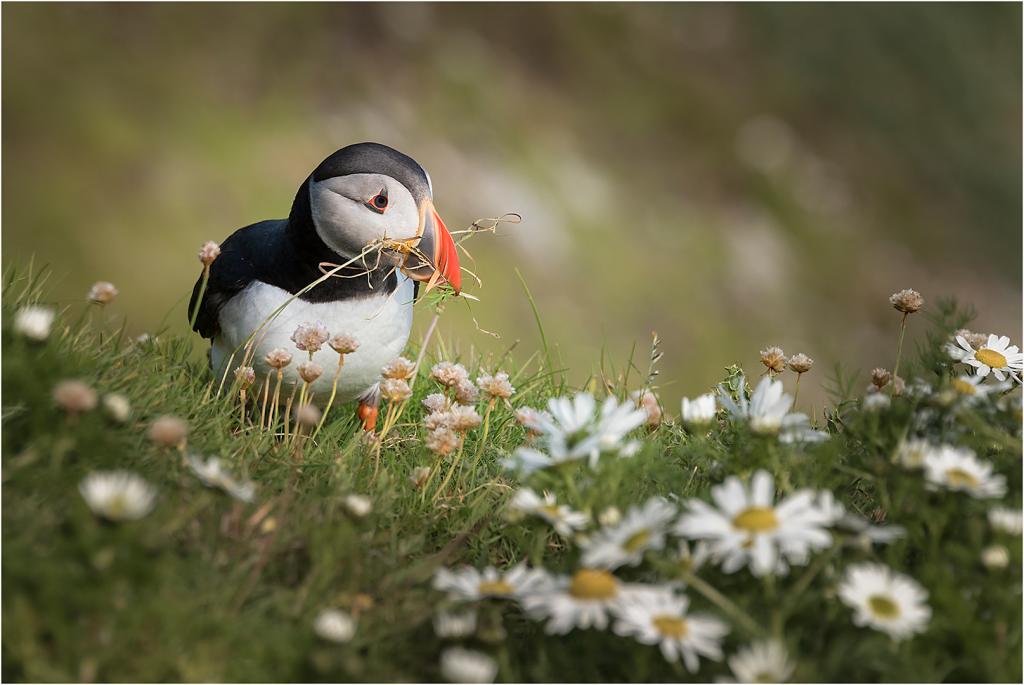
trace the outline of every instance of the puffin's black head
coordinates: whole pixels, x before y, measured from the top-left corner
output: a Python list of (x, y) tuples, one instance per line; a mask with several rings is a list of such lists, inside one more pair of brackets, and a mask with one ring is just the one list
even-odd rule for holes
[(457, 291), (461, 288), (460, 269), (454, 241), (433, 206), (431, 180), (424, 168), (413, 159), (387, 146), (375, 143), (359, 143), (342, 148), (322, 161), (299, 189), (289, 220), (290, 228), (305, 245), (321, 244), (339, 256), (350, 258), (360, 254), (366, 246), (383, 238), (405, 242), (415, 247), (420, 255), (426, 256), (428, 263), (416, 254), (411, 254), (402, 266), (406, 274), (417, 280), (436, 282), (443, 278)]

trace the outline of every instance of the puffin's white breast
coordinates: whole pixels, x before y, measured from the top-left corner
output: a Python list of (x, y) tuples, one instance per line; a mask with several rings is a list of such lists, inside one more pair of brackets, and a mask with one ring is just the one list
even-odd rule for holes
[[(349, 401), (360, 396), (379, 380), (382, 366), (400, 355), (408, 340), (413, 319), (414, 281), (398, 273), (399, 284), (395, 292), (331, 302), (315, 303), (294, 299), (257, 335), (251, 364), (261, 380), (268, 371), (264, 358), (271, 349), (282, 347), (294, 353), (293, 362), (283, 370), (286, 384), (298, 380), (297, 365), (309, 358), (307, 353), (296, 348), (290, 336), (300, 323), (321, 321), (332, 335), (342, 333), (354, 336), (360, 342), (357, 351), (346, 356), (339, 382), (336, 401)], [(212, 341), (211, 362), (218, 379), (223, 375), (233, 351), (238, 350), (230, 363), (233, 368), (240, 365), (246, 340), (274, 311), (292, 296), (286, 290), (255, 281), (224, 305), (219, 313), (220, 334)], [(325, 403), (330, 393), (339, 355), (326, 345), (312, 359), (323, 367), (325, 373), (311, 386), (318, 404)], [(281, 393), (289, 392), (289, 384)]]

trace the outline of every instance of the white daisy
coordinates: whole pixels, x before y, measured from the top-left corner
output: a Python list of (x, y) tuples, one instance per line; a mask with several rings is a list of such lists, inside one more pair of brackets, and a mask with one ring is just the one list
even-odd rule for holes
[(446, 682), (459, 683), (492, 683), (497, 674), (498, 667), (494, 659), (483, 653), (458, 647), (453, 647), (442, 651), (440, 666), (442, 675)]
[(991, 372), (999, 382), (1005, 380), (1008, 376), (1020, 383), (1020, 373), (1024, 365), (1024, 355), (1019, 350), (1017, 346), (1010, 345), (1010, 339), (1006, 336), (998, 336), (990, 334), (985, 344), (978, 349), (974, 349), (963, 336), (957, 336), (956, 341), (965, 352), (960, 361), (977, 369), (976, 374), (981, 377), (986, 377)]
[(219, 488), (235, 499), (245, 502), (251, 502), (255, 494), (255, 484), (248, 480), (237, 480), (222, 467), (220, 459), (216, 457), (212, 457), (204, 461), (200, 456), (192, 454), (188, 458), (188, 465), (193, 472), (205, 486), (212, 488)]
[(795, 666), (789, 660), (788, 654), (781, 642), (767, 640), (750, 644), (740, 649), (726, 661), (735, 677), (735, 682), (742, 683), (784, 683), (792, 676)]
[(1021, 535), (1022, 531), (1022, 513), (1020, 509), (1014, 509), (999, 507), (989, 510), (988, 519), (990, 524), (995, 530), (1012, 535)]
[(783, 575), (788, 571), (788, 564), (802, 565), (807, 563), (810, 552), (828, 547), (833, 539), (826, 529), (832, 522), (829, 512), (823, 511), (816, 502), (817, 494), (810, 490), (800, 490), (776, 504), (773, 479), (766, 471), (758, 470), (752, 477), (748, 489), (736, 476), (731, 476), (723, 483), (712, 488), (711, 494), (717, 508), (697, 499), (689, 499), (687, 512), (680, 518), (676, 528), (678, 534), (691, 538), (708, 540), (714, 557), (721, 560), (723, 572), (732, 573), (749, 564), (752, 573), (760, 577), (774, 572)]
[(714, 420), (717, 409), (715, 397), (714, 393), (705, 393), (692, 400), (684, 397), (681, 403), (681, 418), (683, 422), (692, 426), (704, 426), (709, 424)]
[(1006, 493), (1006, 480), (1004, 476), (993, 473), (993, 466), (988, 462), (978, 460), (970, 449), (943, 445), (927, 453), (924, 463), (925, 473), (930, 489), (944, 488), (949, 490), (966, 492), (976, 498), (1000, 498)]
[(613, 569), (625, 564), (635, 566), (641, 562), (646, 551), (662, 549), (665, 543), (666, 528), (668, 524), (677, 514), (676, 509), (661, 497), (652, 497), (641, 507), (631, 506), (619, 524), (602, 528), (582, 547), (582, 564), (586, 566)]
[(92, 511), (96, 514), (111, 521), (137, 520), (149, 513), (155, 504), (156, 490), (140, 477), (133, 473), (121, 471), (111, 472), (92, 472), (79, 485), (79, 491)]
[(665, 659), (671, 662), (679, 661), (680, 655), (688, 671), (694, 673), (699, 669), (699, 656), (720, 662), (722, 655), (720, 644), (723, 637), (729, 632), (726, 623), (710, 615), (688, 612), (689, 599), (684, 596), (678, 596), (667, 590), (646, 590), (635, 593), (629, 604), (624, 604), (617, 613), (617, 619), (613, 629), (617, 635), (634, 637), (641, 644), (658, 645)]
[(450, 598), (456, 600), (478, 600), (486, 598), (515, 598), (526, 592), (534, 590), (545, 582), (548, 577), (542, 570), (528, 569), (525, 561), (504, 571), (488, 566), (481, 571), (469, 566), (465, 566), (455, 571), (443, 568), (436, 570), (433, 581), (433, 586), (437, 591), (448, 592)]
[(911, 578), (895, 572), (883, 565), (869, 562), (855, 565), (850, 567), (838, 589), (838, 595), (842, 601), (854, 610), (853, 622), (859, 626), (867, 626), (889, 634), (895, 640), (902, 640), (924, 630), (931, 616), (931, 609), (926, 603), (928, 592)]
[(42, 306), (26, 306), (21, 308), (16, 312), (14, 320), (14, 330), (21, 335), (31, 340), (40, 342), (45, 340), (49, 337), (56, 312), (51, 308)]
[(511, 457), (503, 462), (506, 468), (520, 470), (525, 474), (544, 468), (587, 458), (593, 468), (602, 454), (632, 455), (640, 448), (637, 441), (624, 442), (625, 435), (646, 422), (646, 413), (630, 402), (620, 403), (615, 397), (608, 397), (599, 408), (592, 394), (580, 393), (571, 398), (561, 397), (549, 399), (547, 413), (535, 412), (530, 415), (528, 427), (538, 435), (540, 449), (529, 447), (519, 447)]
[(1012, 386), (1010, 382), (1002, 382), (986, 383), (985, 378), (979, 375), (969, 376), (965, 375), (952, 379), (951, 384), (952, 388), (961, 396), (966, 403), (973, 404), (987, 397), (991, 394), (1001, 392)]
[(475, 607), (459, 611), (441, 611), (436, 614), (433, 620), (433, 624), (436, 635), (443, 638), (462, 638), (470, 636), (476, 631), (477, 621), (477, 613)]
[(562, 537), (570, 537), (574, 531), (585, 529), (589, 523), (589, 518), (586, 514), (572, 510), (568, 505), (558, 505), (555, 495), (545, 491), (542, 497), (530, 488), (522, 488), (517, 491), (509, 505), (510, 509), (520, 513), (538, 516), (548, 522)]
[(902, 440), (897, 447), (895, 455), (895, 460), (901, 465), (906, 468), (922, 468), (928, 456), (937, 450), (937, 447), (933, 445), (928, 441), (924, 439), (913, 438), (908, 440)]
[[(749, 401), (741, 389), (738, 402), (733, 401), (729, 391), (724, 385), (720, 385), (718, 391), (718, 399), (723, 408), (735, 419), (747, 421), (754, 432), (762, 434), (778, 434), (783, 442), (817, 442), (828, 438), (827, 434), (811, 429), (809, 417), (801, 413), (788, 413), (793, 404), (794, 398), (784, 393), (783, 383), (766, 376), (759, 382)], [(741, 376), (739, 380), (739, 388), (745, 388), (745, 379)]]
[(348, 613), (335, 609), (326, 609), (319, 612), (314, 621), (313, 628), (316, 635), (327, 641), (338, 643), (344, 643), (350, 641), (355, 633), (355, 621)]
[(520, 602), (529, 615), (538, 620), (548, 619), (545, 629), (548, 634), (565, 634), (575, 628), (592, 628), (603, 630), (607, 628), (610, 614), (631, 598), (633, 592), (607, 570), (581, 568), (571, 576), (554, 576), (537, 585), (535, 589), (521, 596)]

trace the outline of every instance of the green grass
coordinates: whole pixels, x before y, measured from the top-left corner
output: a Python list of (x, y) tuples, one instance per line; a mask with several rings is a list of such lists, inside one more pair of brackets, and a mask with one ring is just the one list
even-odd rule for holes
[[(42, 278), (12, 271), (5, 276), (3, 304), (3, 679), (9, 681), (408, 681), (440, 679), (437, 655), (449, 643), (435, 636), (430, 620), (446, 599), (429, 585), (436, 568), (461, 564), (506, 566), (521, 559), (563, 573), (574, 569), (579, 551), (535, 520), (508, 521), (503, 508), (518, 483), (498, 462), (527, 440), (511, 408), (542, 406), (563, 387), (549, 360), (511, 370), (517, 391), (509, 406), (496, 405), (485, 445), (479, 429), (467, 435), (462, 466), (444, 490), (413, 488), (408, 476), (435, 459), (423, 446), (421, 398), (437, 389), (422, 369), (404, 413), (376, 450), (361, 439), (350, 406), (339, 407), (316, 440), (293, 446), (241, 422), (233, 393), (216, 396), (214, 381), (178, 322), (141, 344), (124, 336), (115, 303), (80, 314), (77, 305), (61, 313), (47, 342), (31, 343), (11, 331), (16, 307), (45, 298)], [(724, 421), (706, 434), (689, 432), (676, 420), (639, 434), (645, 445), (633, 459), (603, 459), (592, 474), (583, 469), (531, 475), (530, 483), (589, 513), (642, 502), (652, 495), (703, 497), (727, 475), (770, 469), (783, 492), (808, 486), (831, 489), (849, 509), (907, 527), (907, 537), (887, 547), (836, 546), (784, 578), (758, 580), (745, 570), (729, 575), (707, 566), (699, 575), (753, 621), (756, 632), (731, 619), (697, 590), (688, 591), (695, 608), (718, 613), (731, 624), (723, 648), (727, 656), (762, 632), (782, 638), (797, 666), (795, 680), (1017, 681), (1021, 676), (1021, 543), (989, 530), (985, 514), (991, 503), (961, 494), (926, 492), (919, 475), (894, 467), (890, 455), (912, 425), (934, 439), (970, 447), (1009, 479), (1005, 506), (1020, 507), (1020, 394), (968, 408), (946, 392), (950, 366), (935, 350), (959, 321), (949, 306), (932, 322), (935, 332), (910, 371), (938, 388), (926, 398), (897, 398), (886, 412), (863, 412), (854, 399), (836, 403), (826, 417), (833, 438), (820, 445), (796, 449)], [(658, 650), (606, 632), (578, 631), (555, 638), (511, 604), (482, 603), (478, 631), (469, 644), (496, 657), (504, 681), (619, 681), (710, 680), (729, 672), (724, 663), (705, 662), (696, 676), (665, 662)], [(834, 592), (846, 564), (872, 558), (912, 576), (929, 590), (933, 617), (927, 632), (897, 645), (880, 632), (854, 626)], [(157, 448), (146, 440), (146, 425), (163, 413), (180, 416), (189, 422), (188, 452), (220, 456), (235, 473), (248, 474), (258, 485), (255, 501), (245, 505), (198, 483), (178, 450)], [(159, 489), (154, 511), (139, 521), (112, 525), (92, 515), (76, 486), (90, 471), (133, 470)], [(71, 420), (52, 403), (55, 382), (80, 378), (103, 394), (119, 392), (131, 399), (133, 418), (119, 425), (98, 409)], [(320, 641), (312, 631), (313, 617), (326, 606), (358, 613), (357, 636), (344, 646)], [(622, 577), (647, 582), (678, 577), (678, 568), (663, 554), (651, 554), (642, 566), (622, 569)], [(1007, 545), (1011, 564), (1004, 570), (988, 570), (979, 563), (981, 550), (994, 542)], [(343, 498), (354, 493), (369, 495), (374, 511), (361, 520), (348, 513)], [(494, 371), (495, 359), (462, 358), (468, 369)], [(640, 384), (645, 370), (631, 375), (634, 387), (608, 387), (620, 397)], [(445, 346), (435, 339), (426, 354), (428, 365)], [(861, 388), (838, 375), (835, 386)]]

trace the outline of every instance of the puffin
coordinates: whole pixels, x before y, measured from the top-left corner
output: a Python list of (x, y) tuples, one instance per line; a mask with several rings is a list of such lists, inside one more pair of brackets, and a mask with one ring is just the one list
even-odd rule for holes
[[(326, 157), (299, 186), (287, 219), (265, 220), (238, 229), (222, 242), (220, 255), (210, 265), (206, 290), (200, 300), (202, 275), (195, 284), (187, 313), (196, 315), (193, 329), (211, 342), (208, 361), (217, 378), (239, 364), (250, 336), (280, 307), (297, 295), (252, 341), (251, 364), (259, 380), (276, 371), (267, 365), (266, 354), (277, 347), (292, 351), (295, 360), (283, 369), (285, 384), (300, 383), (297, 364), (309, 358), (290, 338), (300, 324), (321, 323), (331, 335), (348, 334), (360, 343), (356, 351), (346, 355), (337, 388), (336, 402), (359, 401), (357, 412), (367, 432), (375, 429), (382, 366), (399, 356), (406, 346), (413, 320), (413, 306), (421, 283), (451, 287), (457, 295), (461, 289), (460, 266), (455, 242), (434, 206), (432, 182), (425, 168), (409, 156), (383, 144), (367, 142), (345, 146)], [(323, 403), (330, 394), (339, 356), (326, 344), (311, 358), (326, 371), (310, 386), (315, 402)], [(300, 292), (332, 270), (333, 274), (305, 292)], [(390, 248), (405, 245), (412, 249), (386, 249), (384, 239)]]

